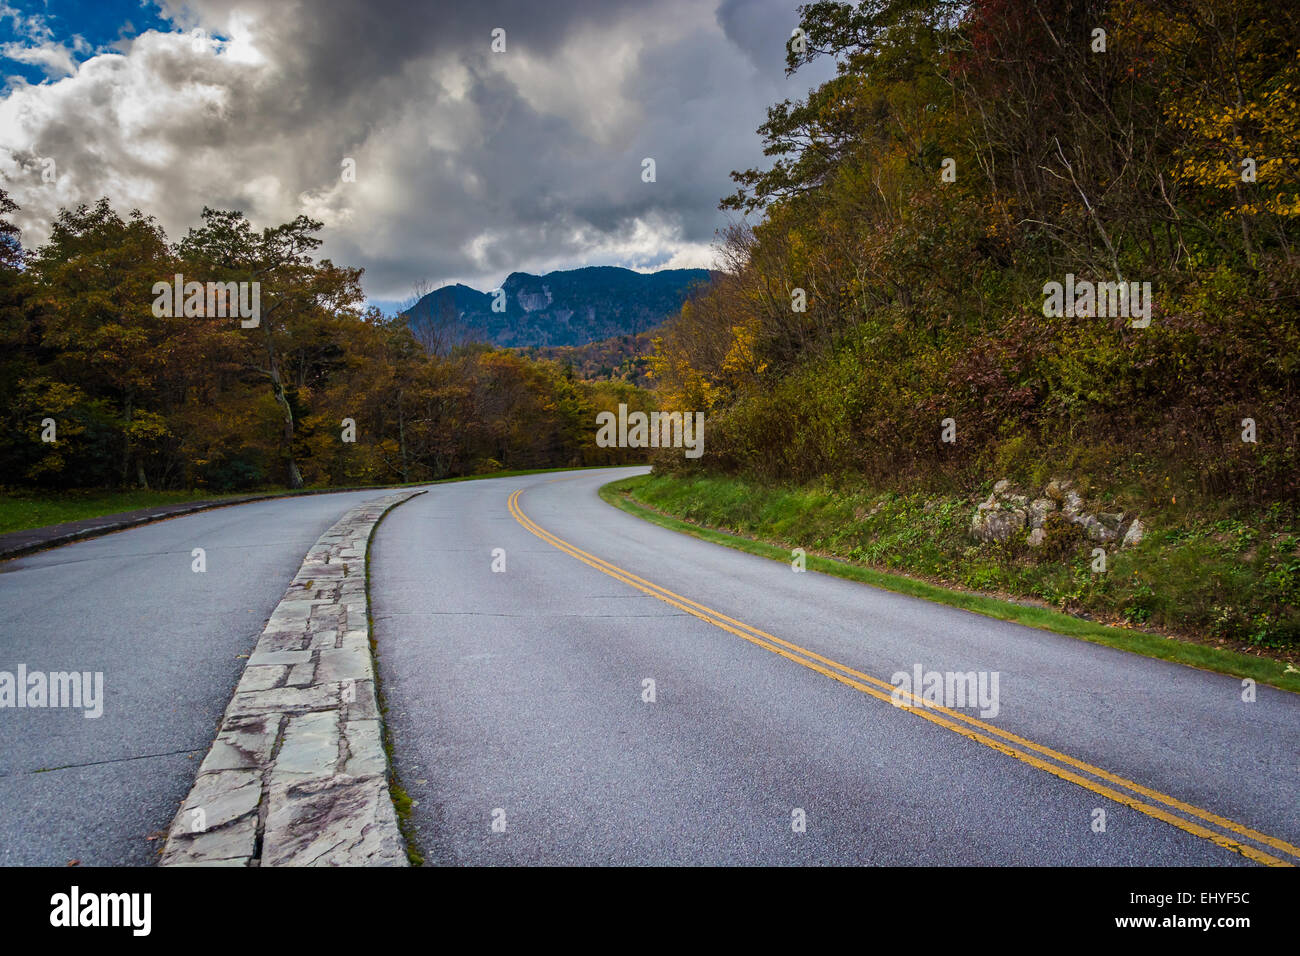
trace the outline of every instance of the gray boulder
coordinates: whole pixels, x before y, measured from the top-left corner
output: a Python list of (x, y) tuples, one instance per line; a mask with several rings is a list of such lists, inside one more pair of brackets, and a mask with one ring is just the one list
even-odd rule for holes
[(1096, 516), (1090, 515), (1082, 515), (1075, 522), (1084, 528), (1090, 540), (1101, 542), (1108, 542), (1118, 539), (1118, 533), (1107, 527)]
[(1066, 493), (1073, 488), (1073, 484), (1069, 479), (1052, 478), (1044, 488), (1044, 495), (1058, 503), (1064, 501)]
[(1139, 519), (1134, 518), (1124, 535), (1122, 542), (1122, 546), (1126, 547), (1138, 544), (1143, 539), (1145, 530)]
[(995, 508), (987, 508), (986, 503), (979, 506), (972, 520), (971, 535), (981, 542), (1004, 542), (1024, 531), (1026, 524), (1026, 512), (1019, 509), (1004, 510)]
[(1109, 530), (1118, 534), (1125, 517), (1123, 513), (1114, 513), (1098, 512), (1096, 516), (1100, 523)]
[(1028, 516), (1030, 527), (1034, 529), (1040, 529), (1043, 525), (1047, 514), (1057, 509), (1056, 503), (1049, 498), (1038, 498), (1028, 505)]

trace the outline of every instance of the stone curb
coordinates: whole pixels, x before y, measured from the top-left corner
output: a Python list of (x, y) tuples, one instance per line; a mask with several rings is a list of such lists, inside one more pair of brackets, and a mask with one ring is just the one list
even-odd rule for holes
[(408, 866), (408, 862), (390, 794), (369, 638), (366, 563), (370, 534), (385, 512), (423, 491), (406, 491), (371, 500), (350, 510), (317, 540), (267, 623), (223, 717), (216, 739), (200, 766), (195, 783), (172, 824), (159, 865), (285, 866), (352, 865)]

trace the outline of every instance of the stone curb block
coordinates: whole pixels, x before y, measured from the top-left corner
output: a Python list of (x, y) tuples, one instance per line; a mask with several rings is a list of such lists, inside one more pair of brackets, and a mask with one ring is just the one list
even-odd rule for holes
[(349, 511), (317, 540), (265, 626), (223, 717), (220, 728), (170, 829), (159, 865), (311, 866), (316, 865), (409, 865), (390, 794), (370, 649), (365, 574), (368, 543), (374, 526), (387, 511), (423, 491), (406, 491), (371, 500)]

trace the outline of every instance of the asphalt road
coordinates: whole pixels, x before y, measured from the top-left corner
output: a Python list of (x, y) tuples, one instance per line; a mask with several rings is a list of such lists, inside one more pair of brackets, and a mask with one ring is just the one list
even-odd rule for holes
[[(804, 864), (1246, 865), (1273, 860), (1300, 863), (1300, 697), (1265, 687), (1247, 704), (1239, 680), (1129, 654), (809, 572), (671, 532), (615, 510), (597, 498), (597, 486), (636, 469), (486, 480), (439, 486), (392, 511), (379, 528), (372, 551), (372, 610), (399, 776), (416, 803), (412, 820), (420, 847), (431, 864), (595, 863)], [(955, 708), (926, 718), (889, 700), (891, 675), (922, 670), (998, 673), (998, 712)], [(519, 488), (519, 518), (507, 502)]]
[[(679, 535), (617, 511), (598, 499), (596, 489), (629, 469), (501, 478), (437, 486), (391, 511), (375, 535), (371, 572), (375, 633), (398, 774), (414, 800), (415, 837), (432, 864), (587, 863), (1173, 864), (1243, 865), (1300, 858), (1300, 697), (1261, 686), (1253, 703), (1242, 701), (1240, 681), (1088, 644), (816, 574)], [(0, 564), (0, 670), (103, 672), (104, 715), (94, 720), (67, 709), (0, 709), (0, 864), (148, 864), (210, 741), (261, 627), (315, 539), (349, 508), (378, 491), (259, 502), (186, 516)], [(925, 671), (998, 672), (997, 711), (894, 707), (889, 679), (918, 665)], [(195, 547), (206, 550), (207, 572), (190, 570)]]
[[(0, 709), (0, 865), (65, 865), (73, 859), (84, 865), (151, 864), (161, 841), (148, 839), (168, 827), (211, 741), (257, 636), (315, 540), (349, 508), (385, 492), (367, 491), (265, 501), (178, 517), (0, 564), (0, 670), (103, 672), (103, 714), (95, 719), (71, 709)], [(192, 549), (206, 550), (206, 572), (192, 571)]]

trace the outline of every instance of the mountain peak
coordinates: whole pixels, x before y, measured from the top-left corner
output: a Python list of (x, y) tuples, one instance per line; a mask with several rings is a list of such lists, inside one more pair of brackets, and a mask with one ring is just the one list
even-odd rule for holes
[(505, 312), (493, 312), (493, 292), (481, 292), (461, 284), (444, 286), (424, 296), (404, 313), (415, 332), (431, 326), (450, 330), (455, 341), (486, 341), (500, 346), (519, 347), (579, 345), (624, 334), (634, 335), (654, 327), (678, 311), (693, 285), (710, 279), (708, 269), (673, 269), (644, 274), (617, 266), (590, 266), (551, 272), (541, 276), (523, 272), (510, 272), (499, 288), (505, 291)]

